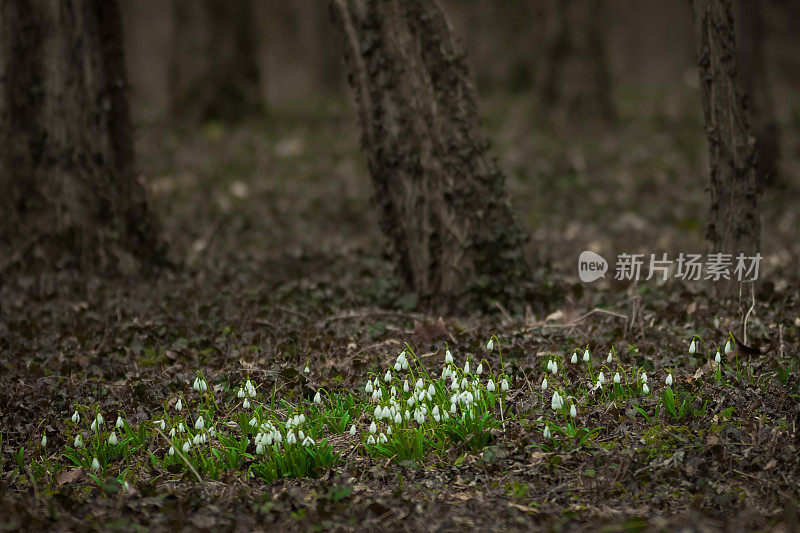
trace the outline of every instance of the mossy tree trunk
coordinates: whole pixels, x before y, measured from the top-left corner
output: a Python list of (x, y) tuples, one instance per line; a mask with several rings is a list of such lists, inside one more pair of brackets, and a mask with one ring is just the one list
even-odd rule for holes
[(557, 123), (567, 125), (571, 122), (593, 121), (597, 122), (612, 121), (616, 115), (611, 89), (604, 20), (604, 0), (547, 0), (547, 13), (545, 49), (541, 56), (541, 65), (537, 82), (539, 100), (543, 113), (548, 114)]
[[(697, 42), (701, 97), (709, 146), (710, 186), (711, 201), (707, 234), (713, 252), (736, 255), (740, 253), (751, 256), (760, 251), (760, 203), (764, 183), (758, 178), (756, 145), (748, 123), (744, 96), (738, 86), (732, 0), (694, 0), (695, 33)], [(718, 284), (718, 293), (732, 294), (739, 283), (732, 282), (728, 284)]]
[(129, 272), (157, 258), (156, 232), (147, 207), (144, 187), (134, 173), (134, 155), (127, 97), (127, 85), (119, 8), (116, 0), (75, 0), (68, 2), (45, 0), (0, 0), (0, 161), (0, 271), (15, 266), (25, 268), (52, 268), (70, 265)]
[(440, 6), (434, 0), (331, 0), (334, 23), (341, 30), (350, 83), (354, 89), (362, 133), (361, 141), (375, 188), (375, 196), (380, 209), (382, 227), (399, 270), (408, 287), (438, 307), (453, 307), (468, 300), (483, 302), (519, 291), (528, 280), (529, 270), (521, 248), (524, 239), (504, 193), (504, 178), (488, 152), (488, 144), (480, 132), (472, 80), (461, 54), (453, 46), (450, 27)]
[(191, 122), (211, 120), (238, 121), (259, 110), (262, 104), (260, 85), (260, 74), (256, 57), (257, 48), (253, 28), (253, 7), (250, 0), (172, 0), (174, 29), (169, 83), (170, 111), (173, 119)]

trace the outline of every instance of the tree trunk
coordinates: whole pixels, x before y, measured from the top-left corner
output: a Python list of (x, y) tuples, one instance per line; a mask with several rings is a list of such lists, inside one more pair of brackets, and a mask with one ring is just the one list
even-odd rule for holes
[(547, 38), (538, 82), (540, 106), (558, 123), (565, 124), (575, 121), (612, 121), (616, 114), (612, 97), (603, 21), (603, 0), (548, 0)]
[(157, 256), (156, 233), (147, 208), (144, 188), (134, 175), (134, 155), (118, 2), (107, 0), (75, 0), (68, 2), (45, 0), (0, 0), (0, 53), (2, 73), (0, 88), (0, 204), (3, 215), (0, 219), (0, 271), (14, 264), (28, 266), (60, 267), (69, 264), (126, 272)]
[(479, 130), (473, 84), (463, 57), (453, 47), (449, 25), (438, 3), (433, 0), (331, 0), (334, 23), (341, 30), (347, 64), (358, 107), (364, 149), (380, 209), (382, 227), (402, 278), (412, 290), (439, 308), (511, 294), (528, 281), (529, 270), (521, 248), (524, 238), (504, 193), (504, 181)]
[(767, 77), (767, 71), (764, 51), (763, 0), (738, 0), (736, 13), (739, 39), (737, 46), (737, 58), (739, 62), (743, 89), (748, 98), (748, 115), (755, 135), (758, 158), (758, 176), (766, 185), (775, 182), (779, 152), (779, 133), (774, 111), (773, 101)]
[[(737, 85), (737, 75), (732, 0), (694, 0), (695, 33), (697, 42), (702, 104), (709, 147), (710, 181), (711, 202), (707, 235), (714, 253), (752, 256), (760, 250), (760, 217), (759, 205), (764, 184), (758, 177), (755, 141), (751, 135), (745, 108), (744, 98)], [(738, 283), (719, 284), (721, 294), (732, 294)]]
[(249, 0), (173, 0), (173, 21), (174, 27), (169, 86), (171, 115), (174, 119), (195, 122), (210, 120), (236, 121), (259, 110), (261, 103), (259, 73), (252, 22), (252, 6)]

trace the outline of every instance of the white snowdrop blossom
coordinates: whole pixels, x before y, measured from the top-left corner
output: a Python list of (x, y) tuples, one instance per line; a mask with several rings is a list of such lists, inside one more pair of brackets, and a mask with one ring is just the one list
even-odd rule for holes
[(689, 349), (689, 354), (695, 354), (697, 349), (696, 341), (693, 339), (690, 344)]
[(369, 393), (373, 393), (374, 390), (371, 381), (367, 381), (366, 385), (365, 386), (365, 392), (369, 394)]
[(409, 392), (409, 384), (408, 380), (404, 380), (403, 389), (404, 392)]
[(491, 378), (488, 382), (486, 387), (488, 392), (494, 392), (496, 389), (494, 381)]
[(501, 382), (500, 387), (502, 392), (503, 391), (508, 391), (509, 389), (509, 385), (508, 381), (504, 378)]
[(483, 372), (483, 368), (482, 363), (479, 363), (476, 369), (476, 373), (477, 375), (481, 375)]
[(318, 390), (314, 397), (314, 403), (319, 404), (323, 403), (322, 402), (321, 394)]
[(102, 414), (98, 413), (96, 419), (98, 426), (104, 423), (104, 418), (103, 420)]
[(605, 377), (603, 372), (600, 372), (597, 378), (598, 383), (603, 384), (605, 383)]
[(402, 417), (399, 411), (395, 414), (394, 418), (394, 422), (397, 424), (401, 424), (402, 422)]
[(552, 372), (552, 365), (553, 361), (552, 360), (548, 360), (546, 368), (548, 369), (546, 370)]
[(83, 441), (81, 434), (77, 434), (75, 438), (73, 443), (75, 448), (79, 448), (84, 446)]
[(727, 340), (727, 341), (724, 347), (724, 353), (727, 354), (731, 353), (732, 352), (732, 348), (730, 340)]
[(41, 446), (44, 447), (46, 447), (47, 443), (47, 438), (46, 434), (43, 434), (41, 442)]
[(245, 398), (242, 404), (243, 408), (245, 409), (249, 409), (251, 406), (249, 399)]
[(112, 445), (116, 445), (118, 444), (118, 440), (115, 432), (111, 432), (108, 439), (108, 444)]
[(671, 387), (673, 383), (673, 377), (671, 373), (669, 373), (665, 380), (665, 384), (669, 387)]
[(115, 425), (116, 428), (123, 428), (124, 426), (124, 420), (120, 417), (122, 416), (118, 416)]
[(173, 446), (170, 446), (169, 450), (168, 451), (168, 455), (170, 456), (174, 456), (175, 452), (175, 450)]
[(415, 389), (421, 389), (424, 387), (424, 383), (421, 377), (420, 377), (415, 384)]
[(613, 378), (614, 385), (615, 384), (620, 384), (621, 380), (621, 378), (619, 372), (616, 372)]
[(374, 435), (370, 435), (367, 440), (367, 444), (375, 444), (375, 439)]
[(245, 393), (244, 389), (240, 388), (239, 387), (237, 394), (237, 398), (240, 399), (244, 398), (245, 397)]
[(303, 372), (306, 373), (310, 373), (310, 370), (309, 366), (306, 365)]
[(464, 373), (466, 374), (470, 373), (470, 368), (469, 361), (466, 361), (465, 364), (464, 369)]
[(174, 427), (169, 431), (169, 435), (171, 438), (175, 436), (176, 434), (176, 430)]
[(101, 466), (98, 459), (95, 456), (92, 461), (91, 468), (95, 471), (100, 471), (101, 467)]
[(650, 391), (648, 386), (647, 383), (643, 383), (642, 390), (644, 394), (649, 394)]
[(571, 363), (574, 364), (576, 364), (578, 361), (577, 353), (575, 351), (572, 355), (571, 359)]
[(577, 412), (575, 404), (572, 404), (570, 408), (570, 417), (574, 418), (577, 416)]
[(392, 377), (391, 372), (392, 371), (387, 370), (387, 371), (383, 378), (386, 383), (390, 382)]
[(182, 400), (179, 398), (176, 403), (175, 405), (175, 409), (178, 411), (181, 411), (182, 409)]
[(541, 388), (542, 390), (546, 390), (548, 386), (548, 382), (547, 378), (544, 378), (541, 384)]
[(71, 417), (72, 422), (77, 424), (80, 420), (80, 416), (77, 410), (76, 410)]
[[(195, 425), (194, 424), (195, 429), (199, 430), (204, 428), (205, 422), (203, 417), (202, 415), (197, 418)], [(163, 425), (163, 420), (162, 423)]]
[(643, 383), (647, 383), (648, 379), (646, 374), (644, 371), (641, 376), (641, 382)]
[(554, 391), (551, 402), (551, 406), (552, 410), (556, 411), (562, 408), (563, 406), (563, 400), (558, 391)]
[(449, 364), (453, 363), (453, 357), (449, 349), (447, 349), (445, 354), (445, 358), (444, 362)]
[(93, 431), (97, 431), (97, 423), (94, 419), (90, 426), (90, 430)]
[(188, 440), (183, 444), (182, 449), (184, 453), (188, 453), (190, 451), (191, 447), (191, 444)]
[(558, 370), (558, 366), (556, 361), (554, 360), (552, 363), (552, 369), (551, 371), (553, 375), (557, 374)]
[(310, 446), (315, 445), (315, 441), (309, 436), (308, 436), (303, 439), (302, 444), (305, 446)]
[(375, 434), (377, 431), (377, 427), (374, 421), (372, 421), (369, 427), (369, 431), (371, 434)]
[(350, 429), (349, 432), (351, 436), (355, 436), (356, 434), (356, 426), (353, 424)]
[(714, 361), (719, 364), (721, 363), (721, 355), (719, 351), (719, 349), (716, 353)]
[(549, 426), (546, 425), (544, 430), (543, 433), (543, 437), (547, 439), (551, 438), (551, 434)]
[(487, 350), (492, 350), (494, 346), (493, 341), (494, 340), (490, 338), (486, 346)]
[(588, 348), (584, 353), (583, 358), (582, 358), (584, 362), (588, 362), (590, 359), (590, 352)]

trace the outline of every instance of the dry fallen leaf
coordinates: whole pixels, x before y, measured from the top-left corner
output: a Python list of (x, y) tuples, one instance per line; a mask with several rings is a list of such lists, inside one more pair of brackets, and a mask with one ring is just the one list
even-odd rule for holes
[(60, 486), (69, 483), (73, 483), (79, 480), (83, 477), (84, 471), (83, 467), (78, 467), (73, 469), (62, 472), (57, 476), (57, 484)]

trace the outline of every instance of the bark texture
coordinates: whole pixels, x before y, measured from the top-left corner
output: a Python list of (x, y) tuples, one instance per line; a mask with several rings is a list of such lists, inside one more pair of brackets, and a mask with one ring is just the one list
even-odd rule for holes
[(341, 30), (349, 79), (355, 93), (362, 132), (362, 141), (382, 218), (382, 227), (400, 274), (409, 287), (438, 306), (453, 306), (468, 298), (486, 299), (517, 291), (528, 281), (529, 270), (521, 249), (524, 238), (505, 196), (503, 176), (488, 153), (487, 144), (479, 131), (473, 84), (462, 55), (453, 46), (450, 27), (440, 6), (434, 0), (331, 0), (334, 23)]
[(604, 9), (604, 0), (549, 0), (546, 28), (546, 42), (538, 81), (539, 97), (543, 110), (558, 122), (566, 124), (573, 121), (593, 120), (606, 121), (613, 120), (616, 114), (612, 98), (603, 19)]
[(751, 134), (745, 107), (745, 99), (738, 86), (732, 0), (693, 0), (702, 104), (709, 147), (710, 181), (711, 202), (707, 235), (713, 252), (753, 255), (760, 250), (760, 201), (764, 184), (757, 174), (757, 154), (755, 141)]
[(737, 57), (740, 68), (742, 87), (748, 99), (748, 115), (755, 137), (758, 156), (758, 173), (761, 180), (767, 185), (776, 181), (777, 165), (779, 157), (779, 132), (774, 110), (773, 100), (769, 84), (764, 49), (764, 0), (737, 0), (736, 11), (738, 32)]
[(74, 265), (127, 272), (156, 257), (156, 232), (147, 207), (144, 187), (134, 174), (134, 157), (119, 9), (116, 0), (74, 0), (67, 2), (44, 0), (0, 0), (0, 69), (0, 192), (0, 271), (13, 265), (54, 267)]
[(248, 114), (258, 110), (261, 104), (260, 89), (260, 76), (256, 54), (257, 49), (253, 29), (251, 0), (173, 0), (173, 23), (174, 27), (169, 86), (171, 115), (174, 119), (195, 122), (209, 120), (239, 121)]

